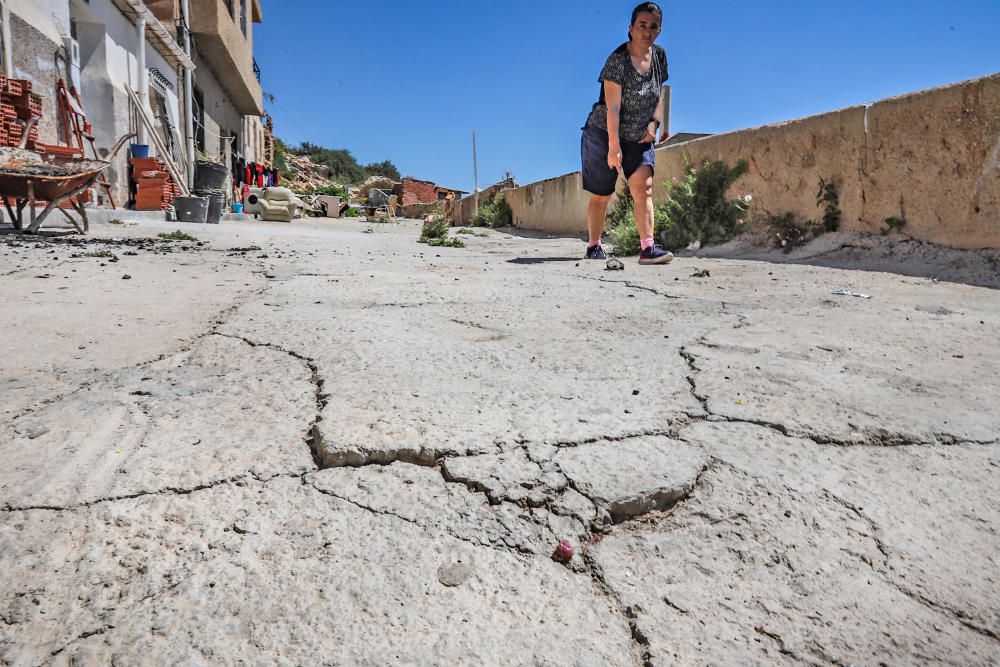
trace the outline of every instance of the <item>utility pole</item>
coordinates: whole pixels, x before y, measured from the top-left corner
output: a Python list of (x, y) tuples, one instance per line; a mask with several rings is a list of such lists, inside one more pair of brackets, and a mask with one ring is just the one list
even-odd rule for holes
[(478, 214), (479, 202), (478, 173), (477, 159), (476, 142), (476, 134), (473, 130), (472, 137), (473, 158), (474, 176), (474, 202), (475, 210), (474, 215)]

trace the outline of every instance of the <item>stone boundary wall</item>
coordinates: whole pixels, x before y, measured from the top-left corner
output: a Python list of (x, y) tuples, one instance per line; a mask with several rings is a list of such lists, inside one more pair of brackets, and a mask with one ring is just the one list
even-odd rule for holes
[[(654, 198), (662, 200), (665, 181), (683, 176), (685, 154), (696, 164), (708, 157), (732, 163), (745, 158), (750, 171), (733, 186), (730, 196), (753, 194), (753, 210), (759, 215), (791, 212), (804, 219), (819, 219), (822, 214), (814, 201), (820, 177), (836, 182), (843, 216), (842, 230), (878, 233), (890, 216), (907, 220), (904, 233), (921, 240), (963, 249), (1000, 248), (1000, 73), (986, 77), (802, 119), (697, 139), (657, 150)], [(518, 227), (550, 233), (580, 235), (586, 232), (587, 193), (582, 190), (579, 172), (515, 188), (507, 194)]]

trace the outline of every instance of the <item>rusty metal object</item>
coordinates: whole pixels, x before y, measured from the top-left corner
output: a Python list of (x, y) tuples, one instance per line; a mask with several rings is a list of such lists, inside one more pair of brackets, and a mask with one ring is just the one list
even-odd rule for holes
[[(30, 213), (30, 223), (25, 232), (36, 233), (49, 214), (68, 201), (84, 222), (82, 226), (71, 220), (80, 233), (84, 233), (90, 228), (84, 207), (76, 198), (96, 183), (115, 155), (133, 135), (128, 134), (119, 139), (107, 160), (83, 160), (69, 159), (58, 155), (45, 157), (38, 153), (20, 148), (0, 148), (0, 193), (15, 228), (21, 230), (23, 223), (23, 209), (28, 205)], [(39, 200), (48, 202), (42, 213), (36, 214), (36, 204)], [(16, 216), (10, 205), (9, 198), (15, 199), (17, 206)]]

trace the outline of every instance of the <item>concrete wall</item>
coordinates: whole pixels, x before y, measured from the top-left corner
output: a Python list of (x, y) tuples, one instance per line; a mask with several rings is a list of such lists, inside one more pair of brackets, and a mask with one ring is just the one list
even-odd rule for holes
[(585, 233), (587, 228), (587, 207), (589, 196), (583, 190), (580, 172), (575, 172), (564, 176), (534, 183), (508, 191), (504, 196), (512, 209), (515, 226), (561, 234), (576, 234)]
[[(454, 225), (469, 225), (476, 215), (476, 204), (474, 196), (469, 196), (458, 201), (452, 202), (446, 214), (447, 219)], [(480, 191), (479, 200), (481, 204), (489, 201), (500, 193), (512, 190), (516, 186), (511, 179), (490, 186)]]
[[(1000, 248), (1000, 74), (794, 121), (703, 138), (657, 150), (654, 197), (662, 200), (665, 181), (683, 176), (685, 153), (695, 165), (707, 157), (732, 163), (745, 158), (750, 171), (733, 186), (730, 196), (752, 194), (756, 214), (792, 212), (804, 220), (822, 217), (814, 199), (821, 176), (838, 184), (844, 230), (878, 232), (890, 216), (908, 220), (904, 232), (918, 239), (959, 248)], [(588, 194), (582, 191), (579, 172), (514, 189), (507, 195), (518, 226), (552, 233), (585, 234)]]
[[(262, 90), (253, 71), (253, 10), (251, 0), (233, 0), (233, 14), (231, 15), (223, 0), (197, 0), (190, 3), (191, 17), (191, 29), (195, 36), (196, 45), (201, 55), (228, 85), (227, 97), (231, 98), (242, 115), (263, 115)], [(241, 23), (241, 13), (245, 11), (245, 35)], [(238, 130), (240, 126), (234, 126), (233, 130)]]

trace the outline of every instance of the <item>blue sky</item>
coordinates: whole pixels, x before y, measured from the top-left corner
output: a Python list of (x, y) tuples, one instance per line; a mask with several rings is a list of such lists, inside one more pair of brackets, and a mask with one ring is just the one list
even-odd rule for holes
[[(278, 135), (292, 145), (303, 141), (350, 150), (361, 163), (392, 160), (402, 173), (464, 190), (472, 190), (471, 133), (477, 132), (480, 188), (500, 179), (508, 169), (522, 184), (579, 170), (579, 130), (599, 90), (596, 78), (608, 53), (625, 39), (632, 0), (468, 2), (308, 2), (304, 0), (263, 0), (264, 23), (255, 27), (255, 51), (265, 91), (276, 100), (264, 104), (274, 118)], [(672, 131), (717, 133), (796, 118), (1000, 71), (1000, 0), (840, 0), (832, 3), (813, 0), (689, 0), (663, 3), (666, 27), (658, 42), (668, 51), (673, 99)]]

